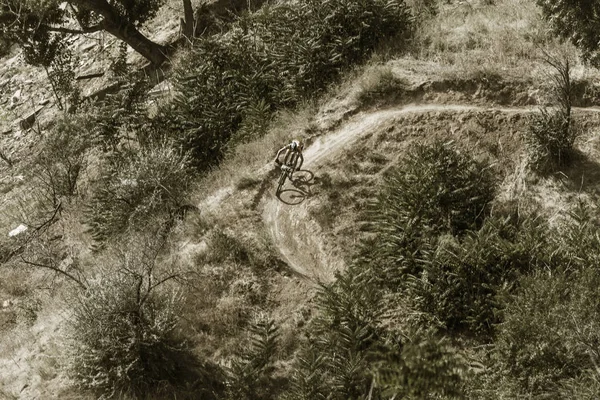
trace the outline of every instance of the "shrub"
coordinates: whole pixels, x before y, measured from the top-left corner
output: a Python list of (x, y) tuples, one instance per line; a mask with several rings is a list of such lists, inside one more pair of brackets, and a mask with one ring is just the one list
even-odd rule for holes
[(579, 378), (590, 377), (589, 371), (596, 371), (600, 355), (597, 344), (600, 343), (600, 329), (599, 322), (600, 298), (597, 290), (600, 278), (594, 267), (578, 274), (559, 273), (551, 274), (541, 271), (521, 281), (521, 288), (511, 299), (505, 312), (505, 321), (500, 327), (496, 342), (497, 356), (504, 375), (509, 376), (516, 382), (520, 391), (517, 397), (548, 397), (557, 396), (558, 392)]
[(79, 63), (78, 56), (65, 46), (61, 45), (61, 49), (56, 54), (50, 63), (50, 69), (46, 68), (47, 75), (49, 80), (58, 105), (61, 110), (74, 109), (79, 105), (81, 98), (81, 94), (79, 89), (76, 85), (75, 76), (76, 67)]
[(275, 399), (278, 388), (273, 377), (275, 357), (278, 337), (278, 329), (272, 320), (262, 318), (250, 327), (251, 339), (248, 348), (241, 353), (240, 357), (232, 362), (227, 381), (227, 399), (236, 400)]
[(176, 65), (174, 73), (177, 94), (173, 103), (163, 109), (155, 120), (157, 132), (169, 132), (187, 150), (192, 151), (193, 159), (199, 168), (207, 168), (221, 158), (226, 145), (237, 130), (242, 129), (235, 139), (239, 141), (251, 136), (249, 130), (263, 130), (272, 112), (280, 108), (298, 104), (301, 100), (315, 96), (340, 75), (341, 70), (368, 57), (380, 40), (409, 30), (410, 16), (402, 0), (329, 0), (325, 2), (310, 0), (305, 2), (263, 6), (258, 12), (242, 17), (228, 33), (198, 39), (191, 51), (182, 57)]
[(3, 37), (1, 38), (0, 39), (0, 57), (4, 57), (10, 54), (11, 49), (13, 45), (13, 44), (10, 39)]
[[(199, 362), (192, 354), (189, 345), (179, 333), (177, 315), (180, 308), (180, 297), (172, 282), (178, 273), (158, 263), (157, 256), (162, 246), (155, 240), (140, 243), (130, 239), (126, 244), (127, 250), (107, 259), (98, 273), (88, 281), (87, 289), (76, 294), (72, 300), (72, 307), (69, 364), (70, 373), (80, 387), (91, 390), (106, 397), (119, 397), (129, 395), (138, 398), (147, 398), (151, 394), (161, 390), (172, 398), (178, 398), (177, 393), (181, 388), (185, 388), (196, 397), (211, 399), (219, 388), (219, 370), (208, 363)], [(171, 387), (171, 391), (163, 389)]]
[[(88, 205), (87, 222), (96, 241), (104, 242), (123, 232), (128, 228), (138, 229), (149, 223), (155, 223), (165, 217), (169, 219), (175, 218), (183, 205), (185, 195), (189, 182), (188, 158), (181, 155), (167, 144), (142, 150), (137, 153), (124, 156), (117, 155), (109, 169), (98, 183)], [(161, 217), (154, 221), (152, 217)]]
[(308, 333), (309, 340), (304, 342), (296, 362), (287, 399), (331, 398), (338, 399), (388, 398), (400, 395), (424, 398), (436, 394), (451, 396), (460, 394), (461, 375), (464, 368), (464, 363), (447, 341), (432, 332), (427, 333), (414, 331), (404, 326), (400, 328), (387, 317), (393, 304), (383, 302), (384, 289), (375, 281), (368, 278), (370, 274), (364, 272), (364, 265), (353, 265), (330, 286), (322, 288), (316, 302), (319, 310)]
[(33, 170), (40, 187), (52, 204), (56, 205), (62, 197), (75, 195), (80, 174), (87, 166), (86, 153), (92, 146), (91, 139), (84, 134), (90, 127), (85, 118), (71, 117), (64, 117), (57, 120), (55, 125), (43, 142), (41, 151), (35, 158)]
[(529, 164), (532, 169), (543, 174), (555, 171), (569, 164), (573, 159), (575, 142), (582, 132), (567, 113), (560, 109), (556, 110), (550, 110), (542, 108), (539, 113), (532, 116), (530, 120), (529, 130), (526, 137), (526, 142), (530, 157)]
[(396, 100), (406, 91), (407, 82), (395, 76), (391, 67), (380, 67), (376, 68), (372, 68), (369, 72), (362, 80), (360, 84), (360, 91), (357, 97), (360, 104), (368, 106), (378, 102), (388, 102)]
[(480, 230), (469, 232), (460, 239), (446, 239), (441, 241), (433, 254), (428, 255), (427, 262), (423, 263), (423, 271), (411, 282), (409, 292), (412, 297), (418, 300), (421, 311), (430, 313), (448, 329), (456, 331), (467, 329), (475, 334), (490, 335), (501, 320), (504, 296), (517, 286), (520, 276), (534, 270), (539, 266), (551, 264), (549, 247), (545, 237), (548, 231), (545, 225), (532, 221), (527, 222), (520, 230), (506, 220), (488, 219)]
[(526, 136), (526, 142), (529, 148), (531, 168), (540, 173), (553, 172), (570, 163), (573, 159), (574, 147), (575, 142), (582, 132), (580, 127), (574, 121), (571, 111), (572, 106), (573, 86), (571, 80), (571, 66), (568, 56), (559, 57), (545, 53), (545, 62), (553, 69), (554, 73), (548, 75), (553, 85), (552, 90), (553, 100), (557, 105), (557, 109), (552, 111), (542, 108), (539, 113), (531, 117), (529, 130)]
[(365, 217), (374, 236), (373, 240), (364, 247), (363, 255), (368, 263), (380, 266), (378, 274), (385, 285), (396, 285), (404, 279), (404, 273), (417, 273), (420, 268), (417, 264), (423, 253), (434, 246), (438, 236), (445, 234), (460, 235), (470, 229), (477, 229), (483, 222), (488, 212), (488, 206), (494, 195), (494, 180), (489, 165), (473, 160), (468, 154), (460, 153), (453, 144), (438, 141), (430, 145), (417, 145), (408, 151), (409, 156), (395, 169), (388, 174), (379, 197), (367, 213)]
[[(382, 226), (398, 223), (406, 226), (415, 225), (432, 234), (450, 233), (456, 236), (469, 229), (475, 229), (481, 225), (489, 210), (489, 203), (494, 198), (495, 184), (490, 167), (484, 163), (476, 161), (469, 155), (461, 152), (450, 142), (437, 141), (430, 145), (416, 145), (409, 152), (409, 156), (399, 167), (386, 177), (386, 187), (380, 199), (377, 209), (383, 216)], [(387, 206), (394, 206), (386, 216), (383, 209)]]
[(419, 331), (415, 337), (403, 344), (402, 349), (395, 354), (389, 353), (382, 358), (386, 361), (380, 364), (376, 374), (378, 384), (385, 388), (385, 393), (399, 394), (407, 398), (432, 398), (436, 395), (445, 398), (464, 398), (462, 390), (462, 379), (466, 372), (466, 364), (464, 359), (456, 349), (451, 345), (449, 340), (432, 332)]
[(86, 136), (96, 145), (102, 148), (103, 152), (117, 152), (124, 151), (124, 148), (131, 148), (132, 143), (136, 143), (146, 148), (161, 142), (156, 140), (153, 130), (149, 129), (148, 109), (147, 102), (148, 81), (134, 74), (119, 77), (118, 87), (113, 88), (115, 92), (110, 91), (100, 99), (92, 99), (95, 101), (84, 101), (79, 104), (73, 117), (80, 123), (84, 123)]

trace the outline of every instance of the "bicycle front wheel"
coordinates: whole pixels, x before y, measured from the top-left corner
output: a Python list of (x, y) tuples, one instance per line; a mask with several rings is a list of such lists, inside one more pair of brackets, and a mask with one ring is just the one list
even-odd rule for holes
[(284, 169), (282, 169), (281, 174), (279, 178), (277, 190), (276, 194), (280, 193), (281, 189), (282, 189), (284, 184), (287, 177), (288, 172)]

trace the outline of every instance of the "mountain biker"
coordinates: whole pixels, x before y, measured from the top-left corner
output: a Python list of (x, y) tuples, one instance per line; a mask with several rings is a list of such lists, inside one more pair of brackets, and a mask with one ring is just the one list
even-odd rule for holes
[[(290, 174), (290, 178), (292, 181), (292, 176), (294, 172), (301, 169), (304, 160), (302, 152), (304, 147), (304, 144), (298, 140), (293, 140), (291, 143), (281, 148), (277, 153), (275, 159), (275, 163), (279, 166), (284, 165), (292, 167)], [(282, 163), (279, 159), (282, 153), (285, 152)], [(297, 165), (299, 160), (301, 162)]]

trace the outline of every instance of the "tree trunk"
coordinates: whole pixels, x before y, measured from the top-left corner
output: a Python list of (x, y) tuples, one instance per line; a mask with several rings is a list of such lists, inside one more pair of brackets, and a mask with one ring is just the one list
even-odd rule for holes
[(166, 50), (165, 47), (152, 41), (139, 32), (132, 24), (111, 24), (105, 21), (105, 30), (109, 33), (126, 43), (130, 46), (137, 52), (147, 59), (153, 64), (158, 66), (164, 62), (166, 58), (165, 54)]
[(93, 11), (103, 17), (102, 25), (106, 31), (131, 46), (137, 52), (154, 64), (159, 65), (166, 59), (165, 52), (165, 47), (152, 41), (146, 37), (132, 24), (120, 15), (114, 7), (105, 0), (71, 0), (70, 3), (82, 8)]
[(191, 0), (183, 0), (184, 15), (183, 28), (183, 35), (191, 41), (194, 31), (194, 14), (192, 5)]

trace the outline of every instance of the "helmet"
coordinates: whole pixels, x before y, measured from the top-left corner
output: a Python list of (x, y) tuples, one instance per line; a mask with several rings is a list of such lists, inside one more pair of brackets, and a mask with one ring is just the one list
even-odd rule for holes
[(295, 151), (299, 149), (301, 150), (301, 146), (299, 141), (295, 140), (293, 140), (290, 145), (291, 150)]

